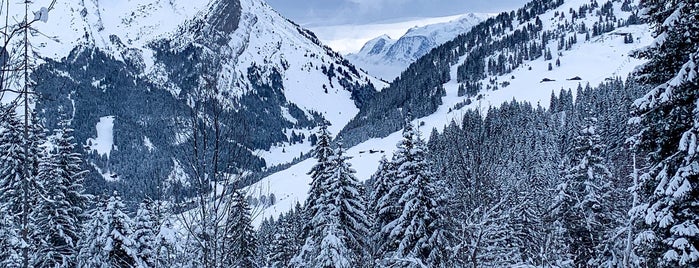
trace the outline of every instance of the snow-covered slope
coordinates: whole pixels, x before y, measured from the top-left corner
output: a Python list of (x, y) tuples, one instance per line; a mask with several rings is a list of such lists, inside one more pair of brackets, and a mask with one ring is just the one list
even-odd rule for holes
[[(486, 114), (489, 107), (500, 105), (511, 100), (526, 101), (547, 107), (552, 92), (558, 92), (562, 89), (575, 89), (580, 85), (584, 86), (588, 84), (595, 86), (611, 77), (620, 77), (624, 79), (644, 61), (630, 57), (630, 52), (647, 45), (652, 41), (651, 32), (648, 25), (643, 24), (624, 26), (585, 41), (585, 34), (581, 32), (579, 26), (583, 24), (590, 28), (599, 19), (593, 9), (585, 18), (578, 18), (572, 24), (570, 11), (590, 3), (588, 0), (567, 0), (564, 4), (539, 16), (544, 30), (564, 33), (571, 37), (576, 34), (578, 42), (567, 49), (558, 50), (558, 39), (549, 40), (545, 46), (551, 50), (554, 56), (552, 60), (546, 60), (544, 56), (526, 61), (520, 66), (502, 75), (488, 75), (479, 81), (484, 85), (491, 85), (478, 93), (475, 97), (459, 96), (458, 68), (464, 61), (468, 53), (450, 65), (450, 81), (442, 85), (447, 95), (441, 97), (442, 103), (434, 113), (414, 121), (425, 134), (435, 128), (440, 131), (452, 120), (459, 122), (465, 109), (477, 109)], [(287, 169), (272, 175), (249, 188), (249, 192), (256, 194), (275, 194), (276, 204), (262, 209), (256, 223), (267, 217), (273, 217), (292, 208), (296, 202), (304, 202), (311, 178), (307, 174), (316, 159), (309, 159)], [(376, 169), (382, 155), (391, 156), (396, 144), (402, 138), (399, 131), (382, 138), (374, 138), (363, 142), (349, 149), (347, 154), (355, 157), (350, 161), (356, 170), (358, 179), (367, 180)], [(613, 10), (616, 18), (627, 19), (634, 11), (622, 11), (620, 2), (613, 2)], [(515, 25), (507, 33), (528, 27), (536, 18)], [(633, 43), (626, 43), (625, 36), (633, 36)], [(556, 59), (560, 59), (560, 66), (555, 66)], [(485, 58), (497, 58), (498, 53)], [(551, 62), (553, 66), (552, 70), (547, 70)], [(639, 1), (630, 1), (635, 6)], [(541, 82), (546, 78), (553, 81)]]
[(414, 27), (410, 29), (398, 39), (392, 39), (389, 35), (384, 34), (365, 43), (359, 52), (350, 54), (346, 56), (351, 62), (372, 74), (385, 80), (390, 81), (397, 77), (406, 67), (419, 58), (426, 54), (432, 49), (448, 41), (453, 39), (460, 34), (468, 32), (471, 28), (489, 17), (491, 15), (470, 13), (462, 15), (455, 19), (448, 22), (437, 23), (419, 27)]
[[(196, 19), (211, 18), (211, 24), (216, 24), (215, 20), (228, 20), (236, 23), (227, 30), (232, 30), (227, 47), (238, 50), (238, 54), (224, 62), (225, 78), (230, 81), (221, 81), (222, 85), (240, 93), (248, 89), (249, 85), (234, 85), (233, 80), (240, 79), (252, 64), (285, 68), (284, 78), (285, 94), (290, 101), (305, 109), (327, 114), (335, 129), (339, 130), (356, 112), (356, 108), (345, 90), (332, 90), (327, 94), (315, 94), (324, 86), (330, 87), (331, 79), (317, 69), (321, 66), (328, 66), (333, 63), (348, 70), (351, 66), (335, 53), (323, 46), (313, 35), (284, 18), (261, 0), (218, 0), (167, 1), (163, 0), (96, 0), (74, 1), (59, 1), (50, 13), (49, 23), (37, 23), (37, 28), (43, 33), (34, 37), (40, 55), (57, 60), (67, 56), (77, 45), (93, 45), (121, 60), (127, 50), (135, 50), (142, 56), (146, 75), (158, 76), (160, 70), (153, 58), (154, 51), (149, 45), (153, 42), (164, 39), (174, 40), (182, 46), (194, 42), (199, 42), (194, 34), (182, 35), (182, 29), (191, 26)], [(226, 12), (217, 12), (223, 3), (237, 3), (242, 8), (238, 15), (241, 19), (223, 17)], [(379, 88), (386, 85), (361, 72), (351, 76), (359, 83), (366, 84), (368, 80)], [(38, 9), (42, 4), (37, 2), (34, 9)], [(342, 116), (335, 110), (346, 111)], [(331, 107), (322, 103), (336, 103)]]
[[(186, 127), (181, 124), (189, 113), (191, 94), (195, 89), (215, 86), (219, 97), (227, 106), (226, 117), (236, 121), (229, 141), (236, 146), (243, 146), (240, 165), (254, 170), (290, 161), (308, 148), (308, 137), (322, 120), (328, 120), (335, 134), (359, 111), (360, 106), (386, 84), (356, 68), (340, 55), (322, 44), (313, 34), (283, 17), (261, 0), (195, 0), (187, 1), (153, 0), (67, 0), (57, 2), (49, 14), (48, 23), (36, 22), (34, 26), (41, 34), (34, 35), (31, 40), (41, 58), (35, 76), (42, 81), (36, 90), (43, 96), (37, 104), (51, 129), (61, 114), (72, 114), (77, 140), (84, 143), (99, 138), (95, 131), (101, 118), (113, 118), (113, 146), (88, 156), (94, 164), (118, 177), (133, 180), (144, 180), (157, 174), (166, 176), (183, 161), (181, 153), (189, 138), (185, 135)], [(146, 159), (155, 165), (133, 169), (134, 159)], [(10, 10), (15, 11), (17, 20), (21, 19), (23, 7), (15, 4)], [(29, 10), (38, 10), (49, 3), (35, 1)], [(293, 133), (303, 137), (302, 143), (290, 141)]]

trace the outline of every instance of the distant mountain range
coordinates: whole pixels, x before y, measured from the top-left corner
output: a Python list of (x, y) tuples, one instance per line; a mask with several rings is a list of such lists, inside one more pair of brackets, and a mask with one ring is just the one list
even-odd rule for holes
[(408, 30), (404, 35), (397, 39), (393, 39), (389, 36), (385, 34), (375, 38), (365, 43), (360, 51), (346, 56), (351, 62), (373, 75), (389, 81), (394, 79), (413, 62), (420, 58), (434, 48), (444, 43), (453, 39), (458, 35), (466, 33), (474, 26), (487, 19), (491, 15), (485, 14), (468, 13), (470, 14), (465, 14), (454, 20), (447, 22), (432, 24), (420, 27), (414, 27)]

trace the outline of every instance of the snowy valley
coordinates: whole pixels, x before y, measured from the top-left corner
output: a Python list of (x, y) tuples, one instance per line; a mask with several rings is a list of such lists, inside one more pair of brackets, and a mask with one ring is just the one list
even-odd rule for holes
[[(699, 267), (699, 146), (699, 5), (698, 1), (590, 0), (532, 0), (515, 10), (477, 11), (457, 15), (361, 25), (313, 25), (324, 37), (332, 36), (329, 44), (263, 0), (82, 0), (15, 2), (1, 0), (0, 12), (6, 19), (1, 29), (0, 72), (0, 267), (321, 267), (328, 268), (371, 267)], [(347, 0), (346, 5), (373, 8), (383, 5)], [(328, 3), (311, 3), (322, 11)], [(360, 51), (346, 50), (361, 43)], [(394, 31), (409, 24), (408, 31)]]

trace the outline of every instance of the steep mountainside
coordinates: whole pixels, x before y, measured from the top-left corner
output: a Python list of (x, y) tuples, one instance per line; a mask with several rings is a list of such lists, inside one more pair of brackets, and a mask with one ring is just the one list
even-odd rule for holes
[[(366, 180), (376, 169), (382, 155), (390, 155), (400, 138), (404, 117), (411, 115), (425, 136), (434, 128), (440, 131), (453, 120), (460, 123), (466, 110), (477, 110), (484, 116), (492, 106), (497, 107), (514, 99), (547, 107), (551, 95), (563, 89), (576, 91), (579, 86), (595, 86), (613, 77), (624, 79), (643, 61), (629, 56), (632, 51), (648, 45), (652, 40), (649, 26), (638, 21), (638, 1), (534, 0), (519, 10), (498, 15), (474, 27), (470, 31), (436, 48), (409, 66), (403, 74), (362, 108), (360, 112), (340, 133), (345, 145), (353, 145), (348, 151), (360, 180)], [(264, 210), (264, 216), (275, 216), (305, 199), (309, 178), (306, 174), (315, 160), (309, 159), (264, 179), (252, 187), (252, 191), (264, 195), (274, 194), (277, 202)]]
[(457, 19), (448, 22), (432, 24), (420, 27), (414, 27), (410, 29), (402, 36), (396, 40), (387, 35), (383, 35), (375, 38), (367, 42), (358, 53), (349, 54), (347, 57), (350, 61), (371, 74), (388, 81), (395, 79), (404, 70), (412, 63), (427, 53), (432, 49), (452, 39), (461, 34), (468, 32), (471, 28), (489, 17), (487, 14), (476, 14), (470, 13), (461, 16)]
[[(375, 94), (382, 83), (357, 69), (338, 54), (323, 46), (313, 34), (286, 19), (260, 0), (200, 0), (184, 2), (158, 0), (130, 1), (89, 0), (85, 1), (59, 1), (50, 13), (48, 23), (37, 25), (42, 34), (31, 38), (41, 58), (34, 76), (39, 97), (35, 108), (46, 118), (47, 128), (53, 128), (61, 117), (71, 119), (77, 140), (84, 144), (93, 170), (87, 184), (94, 190), (112, 186), (133, 198), (157, 194), (162, 179), (167, 179), (164, 186), (175, 186), (180, 189), (188, 185), (188, 157), (192, 146), (191, 121), (198, 94), (206, 91), (224, 108), (219, 117), (223, 118), (224, 132), (232, 152), (222, 160), (232, 163), (235, 170), (262, 170), (271, 164), (289, 161), (298, 155), (282, 155), (268, 161), (268, 152), (294, 144), (308, 141), (314, 128), (325, 120), (329, 121), (334, 132), (338, 132)], [(206, 110), (202, 119), (207, 123), (212, 111)], [(40, 2), (31, 8), (38, 11)]]

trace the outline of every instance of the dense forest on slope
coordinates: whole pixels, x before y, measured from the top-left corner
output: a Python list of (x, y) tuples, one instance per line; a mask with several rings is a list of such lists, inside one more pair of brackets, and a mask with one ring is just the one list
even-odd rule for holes
[[(544, 28), (539, 16), (561, 6), (564, 1), (556, 0), (536, 0), (515, 11), (502, 13), (474, 27), (468, 32), (434, 49), (429, 53), (412, 64), (388, 88), (381, 91), (370, 103), (363, 107), (358, 115), (343, 129), (341, 135), (348, 144), (355, 144), (371, 138), (384, 137), (402, 128), (402, 120), (409, 113), (418, 118), (433, 114), (442, 103), (441, 99), (444, 94), (442, 85), (455, 78), (461, 86), (465, 96), (474, 98), (483, 90), (496, 90), (507, 85), (490, 78), (507, 74), (523, 64), (543, 57), (546, 61), (553, 60), (556, 53), (569, 50), (578, 42), (578, 34), (587, 41), (593, 37), (609, 32), (617, 28), (640, 23), (637, 14), (637, 8), (632, 1), (627, 0), (621, 3), (621, 10), (632, 14), (628, 17), (621, 18), (615, 15), (612, 0), (600, 5), (597, 1), (591, 1), (567, 12), (556, 12), (554, 16), (562, 21), (556, 28)], [(599, 19), (592, 25), (585, 25), (584, 19), (590, 17)], [(450, 69), (457, 66), (457, 77), (450, 77)], [(547, 47), (553, 42), (557, 42), (558, 52)]]

